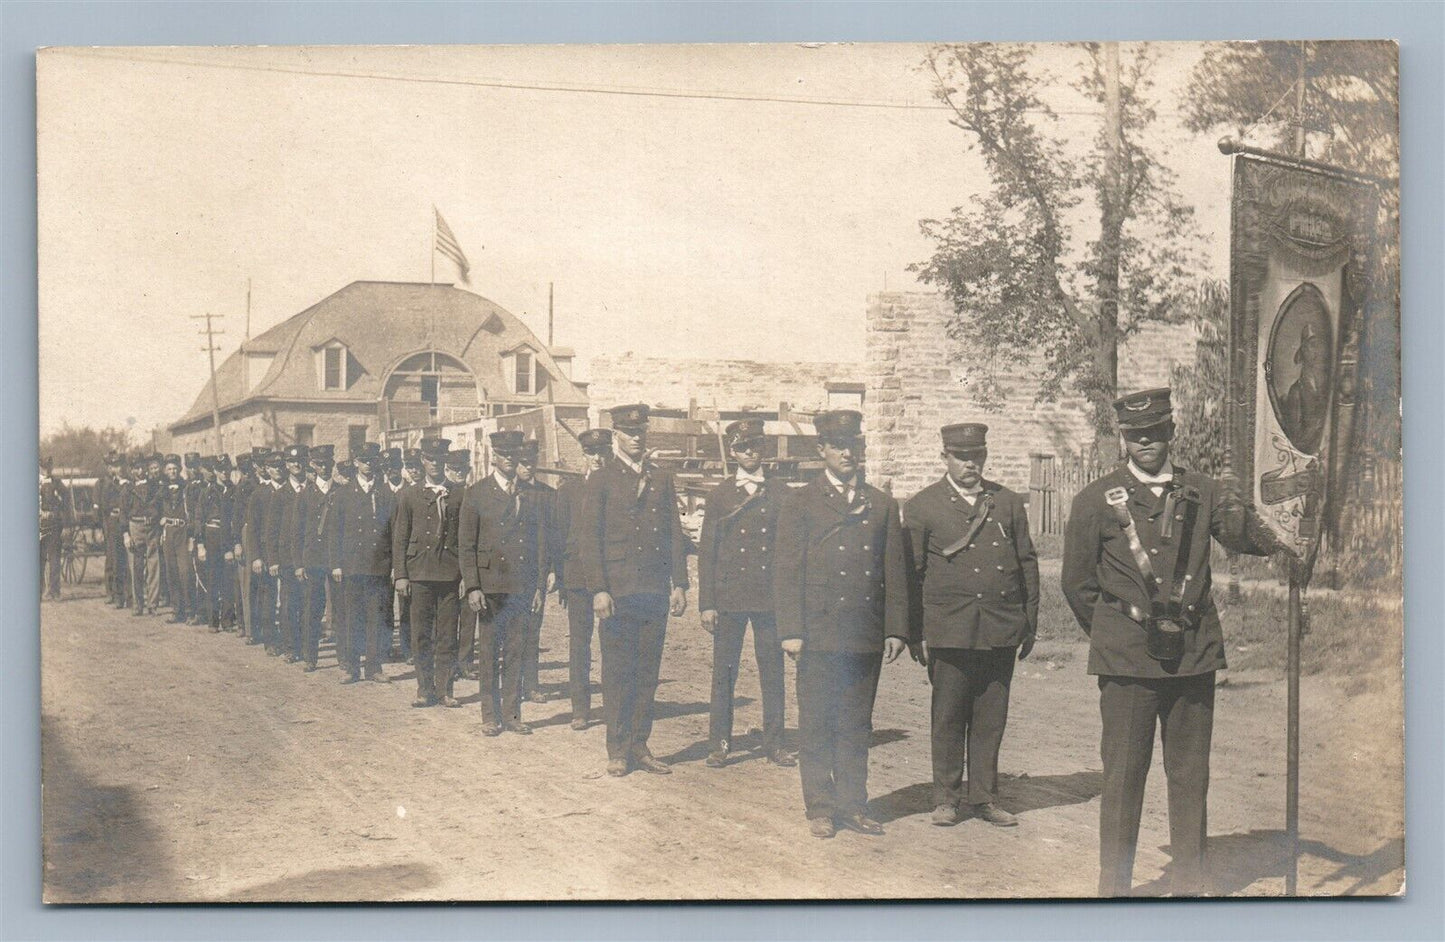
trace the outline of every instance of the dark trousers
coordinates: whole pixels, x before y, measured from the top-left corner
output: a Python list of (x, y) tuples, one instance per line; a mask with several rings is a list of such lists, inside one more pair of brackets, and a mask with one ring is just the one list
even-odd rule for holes
[(338, 659), (353, 673), (359, 672), (364, 664), (365, 676), (372, 677), (382, 672), (383, 654), (382, 647), (383, 635), (389, 645), (390, 635), (392, 593), (389, 579), (385, 576), (363, 575), (349, 575), (344, 577), (341, 595), (345, 617), (345, 629), (338, 634)]
[(302, 657), (302, 640), (304, 631), (306, 604), (309, 599), (304, 583), (295, 577), (294, 570), (283, 566), (277, 579), (278, 609), (277, 647), (298, 659)]
[(531, 592), (486, 594), (486, 612), (479, 621), (476, 644), (479, 667), (481, 712), (485, 721), (519, 722), (523, 679), (524, 645), (526, 634), (526, 622), (530, 617)]
[(758, 665), (763, 711), (763, 747), (766, 752), (781, 747), (784, 724), (784, 656), (777, 636), (775, 616), (772, 612), (719, 612), (713, 643), (713, 655), (709, 738), (713, 749), (722, 749), (732, 739), (735, 687), (747, 623), (752, 622), (755, 657)]
[(569, 687), (573, 718), (587, 720), (590, 714), (590, 678), (592, 659), (592, 637), (595, 626), (592, 604), (593, 593), (587, 590), (566, 590), (569, 631)]
[(128, 555), (124, 546), (123, 537), (127, 524), (123, 517), (110, 517), (106, 523), (106, 549), (111, 568), (113, 591), (112, 599), (119, 607), (126, 607), (131, 602), (131, 576)]
[[(997, 797), (998, 756), (1006, 722), (1017, 648), (1012, 647), (977, 650), (929, 647), (929, 675), (932, 688), (931, 739), (935, 805), (956, 804), (964, 800), (971, 804), (992, 803)], [(967, 768), (967, 794), (962, 787), (966, 760)]]
[(194, 576), (190, 550), (186, 547), (189, 536), (186, 524), (172, 524), (162, 526), (162, 552), (166, 577), (176, 620), (183, 620), (195, 614), (191, 592), (194, 587)]
[(661, 595), (633, 595), (614, 598), (614, 616), (603, 620), (600, 626), (604, 715), (607, 727), (607, 748), (609, 760), (623, 760), (638, 754), (648, 754), (647, 743), (653, 722), (655, 696), (659, 678), (668, 614), (668, 597)]
[[(393, 603), (397, 613), (397, 628), (398, 644), (401, 656), (404, 660), (412, 658), (410, 606), (410, 599), (393, 592)], [(390, 640), (388, 636), (388, 648)]]
[(524, 643), (522, 655), (522, 680), (525, 691), (530, 694), (538, 692), (540, 688), (540, 637), (545, 608), (534, 613), (530, 611), (530, 593), (528, 593), (528, 610), (524, 624)]
[(40, 569), (42, 576), (41, 586), (44, 593), (58, 598), (60, 594), (61, 574), (61, 556), (62, 530), (57, 529), (40, 532)]
[(1098, 679), (1101, 694), (1103, 786), (1100, 817), (1100, 896), (1128, 896), (1132, 889), (1132, 875), (1147, 774), (1151, 763), (1156, 724), (1160, 730), (1167, 783), (1173, 887), (1177, 894), (1194, 894), (1206, 891), (1205, 847), (1207, 827), (1206, 810), (1213, 714), (1215, 674), (1211, 672), (1195, 676), (1155, 679), (1102, 676)]
[(459, 671), (464, 672), (470, 669), (477, 663), (479, 652), (478, 644), (479, 620), (477, 614), (472, 612), (467, 604), (459, 604), (458, 645), (456, 664)]
[(798, 702), (800, 750), (799, 762), (806, 816), (810, 819), (853, 815), (866, 811), (868, 756), (872, 727), (872, 713), (882, 662), (882, 653), (820, 652), (805, 648), (798, 658), (796, 690)]
[(412, 580), (410, 584), (410, 619), (412, 635), (411, 643), (414, 656), (419, 697), (438, 698), (452, 693), (452, 675), (458, 643), (458, 580), (440, 582)]
[(206, 613), (208, 624), (213, 627), (229, 626), (234, 624), (236, 617), (234, 595), (235, 582), (233, 569), (234, 564), (225, 560), (225, 554), (230, 548), (222, 540), (206, 540), (206, 573)]
[(250, 578), (251, 601), (250, 606), (250, 630), (252, 642), (264, 644), (269, 648), (276, 648), (279, 644), (276, 616), (277, 602), (277, 579), (264, 571), (258, 575), (253, 572)]
[(317, 663), (323, 622), (326, 615), (329, 577), (329, 570), (308, 566), (305, 570), (306, 578), (300, 582), (302, 600), (302, 612), (299, 656), (308, 664), (313, 665)]

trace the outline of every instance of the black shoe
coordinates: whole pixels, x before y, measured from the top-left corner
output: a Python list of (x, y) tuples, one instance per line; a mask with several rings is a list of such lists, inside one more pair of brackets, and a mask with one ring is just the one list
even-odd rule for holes
[(457, 708), (462, 705), (452, 696), (448, 694), (441, 697), (439, 701), (442, 706), (449, 708)]
[(959, 819), (958, 807), (950, 802), (936, 806), (931, 815), (931, 823), (936, 826), (945, 827), (952, 826), (958, 823)]
[(505, 731), (522, 735), (531, 735), (533, 731), (531, 727), (524, 722), (518, 721), (511, 721), (502, 726)]
[(624, 759), (613, 759), (608, 761), (606, 770), (608, 775), (614, 777), (625, 777), (629, 772), (629, 767), (628, 762)]
[(314, 661), (307, 661), (303, 669), (307, 674), (318, 670), (318, 664)]
[(727, 763), (728, 755), (728, 751), (726, 747), (721, 747), (712, 750), (707, 756), (705, 760), (705, 766), (712, 768), (723, 768)]
[(435, 706), (438, 702), (435, 697), (427, 696), (419, 696), (412, 701), (411, 706), (414, 708), (429, 708)]
[(492, 720), (483, 720), (482, 734), (489, 737), (498, 737), (503, 731), (503, 727), (499, 722)]
[(871, 819), (860, 813), (837, 817), (837, 823), (844, 828), (863, 834), (875, 836), (884, 834), (884, 829), (880, 823)]
[(388, 684), (391, 682), (389, 677), (384, 673), (380, 671), (377, 671), (368, 675), (366, 679), (372, 682), (383, 684)]
[(773, 749), (765, 752), (765, 757), (766, 761), (774, 765), (782, 767), (795, 767), (797, 764), (797, 759), (793, 754), (781, 749)]
[(341, 679), (341, 685), (348, 685), (360, 682), (362, 678), (358, 673), (349, 673)]
[(572, 718), (570, 725), (571, 729), (575, 731), (585, 731), (588, 727), (589, 724), (587, 719), (581, 716)]
[(835, 824), (831, 818), (823, 817), (809, 818), (809, 830), (811, 835), (816, 838), (823, 839), (828, 839), (833, 837), (836, 832)]

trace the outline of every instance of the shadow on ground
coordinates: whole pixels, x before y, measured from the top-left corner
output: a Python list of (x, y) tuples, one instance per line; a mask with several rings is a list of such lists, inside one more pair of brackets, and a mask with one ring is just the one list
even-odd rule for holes
[(242, 889), (227, 897), (228, 901), (248, 902), (295, 901), (316, 902), (379, 901), (398, 899), (434, 886), (439, 882), (438, 874), (432, 866), (416, 863), (391, 864), (318, 869), (298, 874), (290, 874), (266, 883)]
[[(1099, 795), (1102, 789), (1102, 773), (1093, 769), (1068, 774), (1048, 776), (1000, 775), (998, 790), (998, 805), (1009, 812), (1020, 815), (1047, 808), (1088, 802)], [(930, 813), (934, 806), (932, 781), (926, 781), (907, 786), (871, 800), (869, 804), (871, 816), (884, 824), (911, 815)]]
[[(1277, 829), (1257, 829), (1248, 832), (1211, 836), (1208, 841), (1208, 859), (1213, 892), (1222, 895), (1243, 893), (1260, 880), (1284, 879), (1288, 860), (1288, 846), (1285, 831)], [(1396, 872), (1403, 878), (1404, 856), (1403, 838), (1396, 837), (1385, 842), (1372, 852), (1362, 855), (1348, 854), (1320, 841), (1301, 839), (1300, 858), (1313, 857), (1338, 865), (1315, 886), (1300, 886), (1301, 892), (1340, 895), (1356, 895)], [(1170, 874), (1167, 868), (1161, 877), (1135, 888), (1135, 895), (1156, 895), (1166, 893), (1170, 890)], [(1387, 886), (1372, 892), (1389, 892), (1396, 887)]]

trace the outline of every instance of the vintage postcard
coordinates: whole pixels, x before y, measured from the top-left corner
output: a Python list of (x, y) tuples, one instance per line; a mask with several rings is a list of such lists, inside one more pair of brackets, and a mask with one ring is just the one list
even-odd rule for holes
[(1395, 895), (1405, 888), (1398, 66), (1393, 42), (45, 48), (38, 51), (40, 506), (44, 898), (48, 903), (915, 899)]

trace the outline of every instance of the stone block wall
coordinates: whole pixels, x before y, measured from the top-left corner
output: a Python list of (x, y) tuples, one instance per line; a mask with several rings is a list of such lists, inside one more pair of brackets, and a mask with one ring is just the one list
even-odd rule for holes
[[(948, 338), (945, 325), (954, 317), (952, 305), (942, 294), (922, 292), (889, 292), (869, 296), (866, 317), (867, 388), (864, 411), (868, 441), (867, 466), (870, 481), (906, 499), (941, 475), (939, 427), (955, 422), (978, 421), (989, 425), (990, 457), (986, 475), (1015, 490), (1027, 492), (1031, 452), (1076, 453), (1094, 440), (1087, 409), (1081, 399), (1064, 397), (1055, 402), (1035, 402), (1042, 377), (1042, 356), (1024, 357), (1014, 362), (996, 364), (995, 375), (1004, 392), (1002, 407), (990, 412), (976, 402), (970, 382), (983, 374), (982, 355)], [(1192, 361), (1197, 337), (1192, 325), (1151, 325), (1120, 348), (1120, 387), (1129, 391), (1168, 384), (1171, 365)]]

